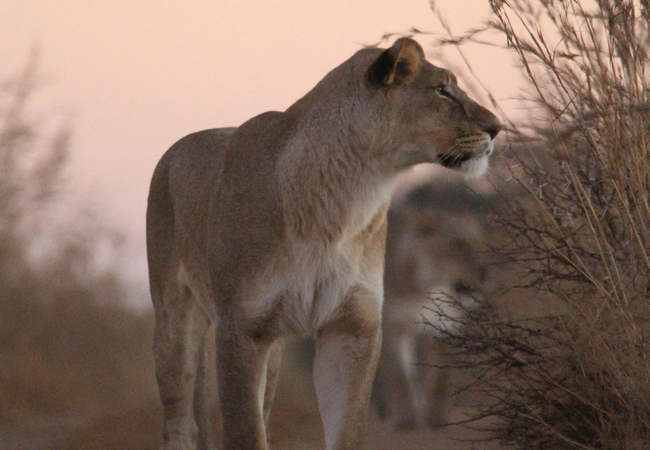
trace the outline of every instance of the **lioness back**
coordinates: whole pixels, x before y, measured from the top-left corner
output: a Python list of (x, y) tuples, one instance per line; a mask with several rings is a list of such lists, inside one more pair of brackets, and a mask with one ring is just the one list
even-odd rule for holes
[[(205, 238), (205, 226), (207, 215), (206, 203), (211, 187), (218, 183), (222, 170), (226, 146), (233, 129), (226, 128), (206, 130), (190, 134), (179, 140), (162, 156), (155, 169), (151, 181), (147, 212), (147, 233), (148, 261), (152, 294), (154, 301), (161, 297), (163, 287), (156, 281), (163, 280), (172, 263), (171, 257), (175, 247), (181, 249), (180, 241), (188, 243), (193, 249), (193, 258), (189, 260), (197, 260), (197, 267), (205, 263), (202, 253), (198, 249)], [(193, 235), (197, 242), (192, 245)], [(185, 220), (194, 217), (192, 221)]]
[[(152, 227), (166, 221), (170, 222), (173, 232), (162, 238), (155, 233), (147, 234), (151, 245), (174, 245), (189, 274), (195, 274), (195, 282), (203, 285), (201, 289), (207, 292), (207, 264), (206, 253), (208, 232), (212, 225), (208, 219), (209, 210), (206, 206), (215, 202), (215, 196), (219, 196), (218, 203), (238, 202), (238, 209), (225, 207), (219, 209), (217, 216), (224, 223), (215, 225), (226, 235), (220, 241), (228, 242), (227, 230), (234, 227), (239, 232), (248, 231), (247, 236), (239, 236), (254, 245), (269, 239), (273, 230), (277, 232), (282, 228), (277, 213), (278, 193), (274, 191), (274, 173), (280, 141), (272, 137), (281, 135), (280, 112), (268, 112), (251, 119), (238, 128), (223, 128), (206, 130), (193, 133), (179, 140), (163, 156), (155, 169), (151, 184), (148, 211), (148, 221)], [(149, 252), (150, 266), (157, 266), (155, 258), (163, 252)], [(250, 177), (250, 167), (262, 167), (254, 175)], [(243, 229), (240, 222), (242, 217), (248, 217)], [(172, 215), (161, 218), (161, 211)], [(228, 189), (223, 189), (224, 180), (228, 185)], [(265, 224), (258, 228), (254, 224)], [(258, 220), (249, 220), (257, 216)]]

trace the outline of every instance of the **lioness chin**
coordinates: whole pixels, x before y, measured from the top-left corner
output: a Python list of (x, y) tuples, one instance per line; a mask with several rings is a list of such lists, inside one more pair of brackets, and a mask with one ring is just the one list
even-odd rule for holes
[(219, 399), (222, 415), (222, 441), (224, 450), (260, 450), (269, 448), (268, 422), (279, 369), (282, 337), (291, 331), (316, 335), (315, 384), (328, 449), (361, 449), (371, 387), (381, 342), (382, 275), (388, 201), (397, 174), (415, 164), (429, 161), (462, 171), (480, 170), (492, 150), (492, 141), (499, 130), (499, 121), (460, 90), (452, 73), (427, 63), (420, 45), (410, 39), (399, 39), (390, 49), (365, 48), (328, 74), (314, 89), (284, 112), (268, 112), (251, 119), (237, 129), (208, 130), (189, 135), (173, 145), (161, 159), (152, 177), (147, 214), (147, 238), (150, 284), (155, 313), (154, 350), (157, 377), (164, 413), (163, 450), (214, 449), (208, 412), (205, 337), (210, 324), (215, 323)]

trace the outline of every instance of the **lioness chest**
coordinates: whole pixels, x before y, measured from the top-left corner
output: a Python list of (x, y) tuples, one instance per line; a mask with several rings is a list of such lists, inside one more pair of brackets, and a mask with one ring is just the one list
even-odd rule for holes
[(273, 328), (300, 334), (311, 334), (324, 326), (336, 316), (349, 297), (349, 293), (352, 288), (361, 286), (376, 293), (376, 298), (381, 301), (383, 289), (382, 281), (383, 269), (381, 263), (370, 263), (366, 246), (361, 244), (326, 248), (311, 243), (298, 243), (291, 246), (290, 253), (286, 258), (280, 258), (255, 278), (250, 291), (244, 301), (244, 310), (248, 320), (273, 325)]
[(360, 225), (351, 229), (339, 240), (327, 243), (316, 239), (296, 239), (285, 244), (259, 273), (250, 278), (250, 288), (244, 297), (243, 310), (250, 321), (271, 325), (275, 329), (302, 334), (310, 334), (320, 329), (337, 316), (350, 297), (352, 289), (363, 289), (381, 305), (383, 298), (383, 265), (386, 223), (386, 206), (378, 205)]

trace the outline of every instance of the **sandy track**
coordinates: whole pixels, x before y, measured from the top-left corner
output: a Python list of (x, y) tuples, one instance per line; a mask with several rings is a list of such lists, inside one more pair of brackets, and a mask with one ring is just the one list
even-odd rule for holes
[[(32, 426), (19, 431), (5, 432), (0, 439), (0, 449), (8, 450), (159, 450), (161, 411), (156, 402), (142, 407), (117, 412), (94, 419), (88, 419), (84, 424), (78, 420), (59, 420)], [(391, 431), (375, 416), (371, 414), (365, 450), (393, 450), (397, 449), (418, 450), (430, 449), (457, 450), (471, 449), (471, 443), (458, 441), (476, 436), (469, 430), (456, 426), (434, 430), (425, 428), (414, 431)], [(279, 402), (274, 410), (271, 427), (272, 431), (273, 450), (319, 450), (323, 448), (323, 435), (319, 417), (316, 411), (290, 402)]]

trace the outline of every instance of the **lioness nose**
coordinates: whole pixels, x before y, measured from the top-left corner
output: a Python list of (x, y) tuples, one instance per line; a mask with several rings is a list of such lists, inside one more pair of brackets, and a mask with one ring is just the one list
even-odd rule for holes
[(487, 132), (490, 136), (493, 141), (495, 138), (501, 130), (501, 125), (498, 123), (492, 125), (483, 131)]
[(493, 140), (502, 129), (501, 124), (498, 118), (492, 113), (488, 110), (484, 108), (479, 105), (476, 105), (476, 109), (474, 115), (484, 132), (488, 133)]

